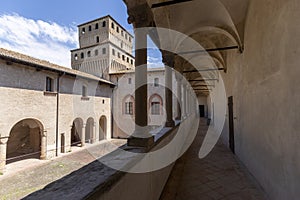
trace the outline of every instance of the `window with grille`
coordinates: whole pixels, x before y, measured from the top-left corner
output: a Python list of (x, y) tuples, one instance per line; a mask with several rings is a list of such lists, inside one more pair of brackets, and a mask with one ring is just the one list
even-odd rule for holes
[(133, 115), (133, 102), (125, 102), (125, 114), (129, 115)]
[(151, 114), (154, 115), (160, 115), (161, 114), (160, 111), (160, 102), (151, 102)]

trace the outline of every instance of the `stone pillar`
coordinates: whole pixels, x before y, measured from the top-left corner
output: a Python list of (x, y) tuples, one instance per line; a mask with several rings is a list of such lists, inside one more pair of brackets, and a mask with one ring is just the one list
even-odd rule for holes
[(0, 173), (4, 173), (6, 164), (6, 155), (7, 145), (8, 137), (1, 137), (0, 135)]
[(191, 105), (190, 98), (190, 87), (188, 87), (187, 90), (187, 115), (190, 116), (190, 103)]
[(181, 108), (182, 104), (182, 79), (181, 75), (177, 74), (176, 73), (177, 87), (177, 113), (176, 120), (181, 120), (182, 118), (182, 112)]
[(85, 145), (85, 130), (86, 124), (84, 124), (82, 125), (81, 134), (81, 147), (84, 147)]
[(128, 21), (129, 23), (133, 23), (135, 30), (135, 130), (132, 136), (128, 138), (127, 142), (128, 146), (132, 146), (143, 147), (148, 148), (152, 146), (154, 142), (154, 136), (149, 134), (148, 121), (148, 104), (147, 71), (147, 34), (148, 36), (147, 28), (150, 24), (150, 19), (149, 14), (152, 12), (146, 12), (147, 4), (143, 5), (128, 11), (129, 16)]
[(40, 158), (41, 160), (45, 160), (46, 159), (47, 149), (47, 131), (44, 131), (40, 133), (41, 137), (41, 153)]
[(186, 111), (187, 104), (186, 100), (188, 99), (186, 98), (187, 92), (186, 83), (183, 83), (183, 89), (182, 87), (183, 93), (182, 99), (183, 103), (183, 107), (182, 105), (183, 110), (182, 115), (183, 113), (183, 118), (186, 118), (187, 114), (187, 109)]
[(166, 118), (166, 122), (165, 126), (168, 127), (174, 127), (175, 125), (175, 123), (173, 119), (173, 102), (172, 83), (172, 69), (174, 66), (174, 55), (172, 54), (166, 54), (164, 55), (163, 56), (163, 61), (165, 64), (165, 102)]

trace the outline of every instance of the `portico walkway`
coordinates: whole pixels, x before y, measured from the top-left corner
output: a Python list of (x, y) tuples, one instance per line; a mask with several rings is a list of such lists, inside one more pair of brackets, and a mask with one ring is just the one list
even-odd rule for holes
[(223, 200), (263, 200), (267, 199), (262, 191), (252, 177), (225, 145), (220, 140), (209, 155), (203, 159), (198, 159), (198, 153), (206, 132), (207, 128), (205, 124), (205, 120), (201, 119), (198, 133), (192, 145), (188, 150), (176, 163), (162, 195), (160, 200), (193, 200), (197, 199), (202, 200), (214, 200), (218, 199)]

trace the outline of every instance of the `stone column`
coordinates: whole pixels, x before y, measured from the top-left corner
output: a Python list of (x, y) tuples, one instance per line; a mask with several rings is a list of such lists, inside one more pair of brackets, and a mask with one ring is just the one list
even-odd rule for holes
[(7, 145), (8, 137), (1, 137), (0, 135), (0, 173), (4, 173), (6, 164), (6, 155)]
[(182, 87), (183, 93), (182, 99), (183, 103), (182, 109), (183, 107), (183, 113), (182, 111), (183, 116), (181, 117), (186, 118), (187, 114), (187, 109), (186, 111), (187, 104), (186, 100), (188, 99), (186, 98), (187, 92), (186, 83), (183, 83), (183, 89)]
[(147, 37), (148, 33), (146, 27), (150, 26), (148, 12), (144, 11), (147, 5), (143, 5), (142, 7), (138, 7), (129, 11), (129, 15), (128, 22), (133, 23), (135, 30), (135, 130), (132, 136), (128, 138), (127, 142), (128, 146), (133, 146), (144, 147), (149, 148), (154, 142), (154, 136), (149, 134), (148, 125), (148, 104), (147, 71)]
[(47, 149), (47, 131), (43, 131), (42, 133), (41, 131), (41, 153), (40, 158), (41, 160), (45, 160), (46, 159)]
[(81, 146), (84, 147), (85, 145), (85, 130), (86, 124), (84, 124), (82, 125), (81, 134)]
[(175, 125), (175, 123), (173, 119), (173, 102), (172, 83), (172, 69), (174, 66), (174, 55), (172, 54), (166, 54), (164, 55), (163, 56), (163, 61), (165, 64), (165, 102), (166, 118), (166, 122), (165, 126), (168, 127), (174, 127)]
[(187, 90), (187, 111), (189, 117), (190, 115), (190, 107), (191, 103), (190, 98), (190, 87), (188, 87)]
[(181, 120), (182, 118), (182, 112), (181, 108), (182, 104), (182, 79), (181, 75), (180, 75), (176, 73), (177, 87), (177, 113), (176, 120)]

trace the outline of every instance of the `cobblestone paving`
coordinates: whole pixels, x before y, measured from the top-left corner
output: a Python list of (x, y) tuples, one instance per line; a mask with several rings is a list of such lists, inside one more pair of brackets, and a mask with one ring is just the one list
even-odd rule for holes
[[(90, 163), (95, 160), (95, 157), (99, 157), (104, 155), (108, 153), (108, 149), (105, 147), (108, 142), (104, 141), (96, 145), (86, 145), (89, 150), (85, 149), (78, 149), (71, 153), (65, 154), (64, 156), (56, 158), (52, 160), (45, 161), (37, 160), (26, 160), (14, 163), (9, 164), (7, 167), (7, 174), (0, 176), (0, 200), (10, 200), (19, 199), (26, 196), (31, 193), (40, 189), (52, 182), (59, 179), (76, 170)], [(126, 140), (112, 140), (112, 143), (116, 145), (116, 146), (120, 146), (126, 143)]]
[(160, 200), (239, 200), (263, 200), (267, 199), (266, 196), (256, 183), (253, 178), (230, 151), (230, 150), (219, 141), (210, 154), (203, 159), (198, 159), (198, 153), (206, 132), (207, 128), (203, 119), (200, 123), (200, 127), (197, 135), (192, 145), (189, 149), (176, 163), (162, 195)]

